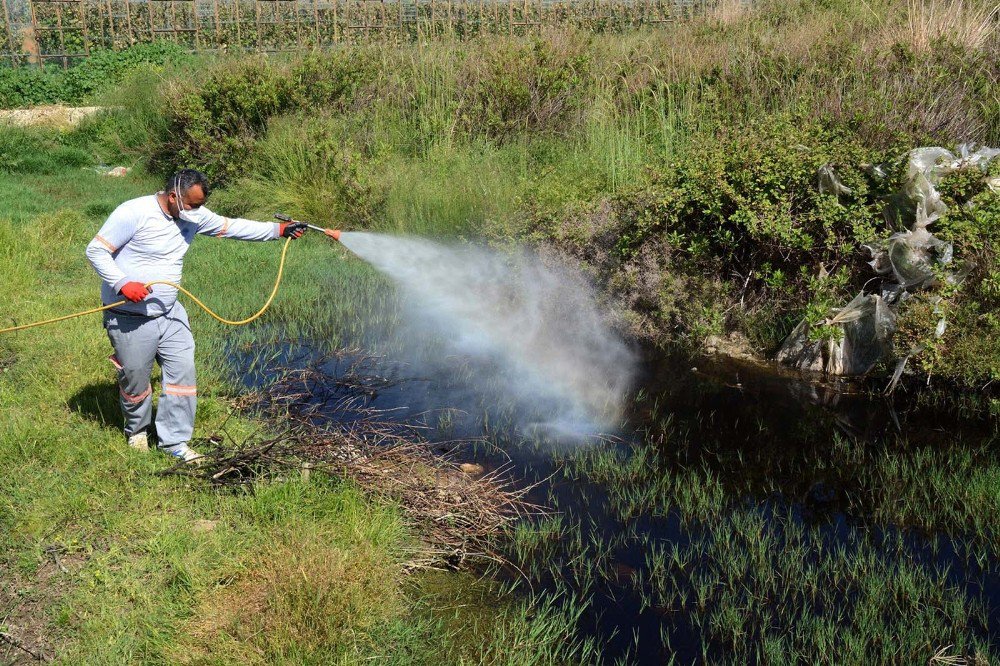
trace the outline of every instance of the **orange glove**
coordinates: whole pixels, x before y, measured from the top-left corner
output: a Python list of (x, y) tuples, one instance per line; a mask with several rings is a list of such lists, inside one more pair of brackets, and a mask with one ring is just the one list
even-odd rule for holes
[(279, 227), (279, 236), (287, 238), (299, 238), (308, 227), (305, 223), (290, 221), (292, 222), (282, 223)]
[(142, 300), (151, 293), (150, 292), (143, 283), (134, 281), (125, 283), (121, 288), (119, 293), (132, 302), (138, 302)]

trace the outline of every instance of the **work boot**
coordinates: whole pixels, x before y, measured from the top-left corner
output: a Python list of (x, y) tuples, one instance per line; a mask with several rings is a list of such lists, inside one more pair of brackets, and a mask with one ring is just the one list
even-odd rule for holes
[(142, 452), (149, 452), (149, 447), (148, 436), (146, 432), (142, 431), (128, 437), (128, 446), (133, 449)]
[(187, 463), (191, 463), (200, 460), (203, 456), (190, 448), (186, 442), (168, 447), (162, 447), (162, 451), (168, 455), (181, 460)]

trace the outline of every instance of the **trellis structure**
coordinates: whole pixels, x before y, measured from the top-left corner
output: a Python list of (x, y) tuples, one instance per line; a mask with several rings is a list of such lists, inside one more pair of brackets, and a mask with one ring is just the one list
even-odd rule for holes
[(67, 67), (96, 48), (120, 49), (140, 42), (168, 39), (195, 51), (231, 51), (276, 52), (320, 48), (338, 43), (371, 40), (405, 40), (440, 34), (472, 35), (480, 33), (519, 34), (547, 24), (573, 24), (605, 30), (680, 20), (710, 9), (722, 0), (0, 0), (0, 66), (57, 62)]

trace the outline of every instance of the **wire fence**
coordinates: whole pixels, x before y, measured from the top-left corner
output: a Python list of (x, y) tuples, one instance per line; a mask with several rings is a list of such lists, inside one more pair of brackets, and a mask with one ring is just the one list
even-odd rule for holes
[(119, 49), (138, 43), (167, 38), (193, 51), (279, 52), (320, 48), (339, 43), (386, 40), (396, 42), (438, 35), (521, 34), (545, 25), (577, 25), (597, 30), (613, 30), (685, 19), (734, 1), (720, 0), (0, 0), (0, 65), (23, 66), (57, 62), (66, 68), (95, 49)]

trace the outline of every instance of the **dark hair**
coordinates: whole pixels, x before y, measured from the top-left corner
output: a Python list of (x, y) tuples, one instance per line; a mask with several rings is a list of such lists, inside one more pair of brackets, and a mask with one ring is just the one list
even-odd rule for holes
[(182, 169), (167, 178), (163, 192), (169, 193), (177, 189), (182, 196), (187, 193), (190, 188), (195, 185), (200, 185), (206, 198), (208, 197), (210, 190), (208, 180), (204, 173), (194, 169)]

